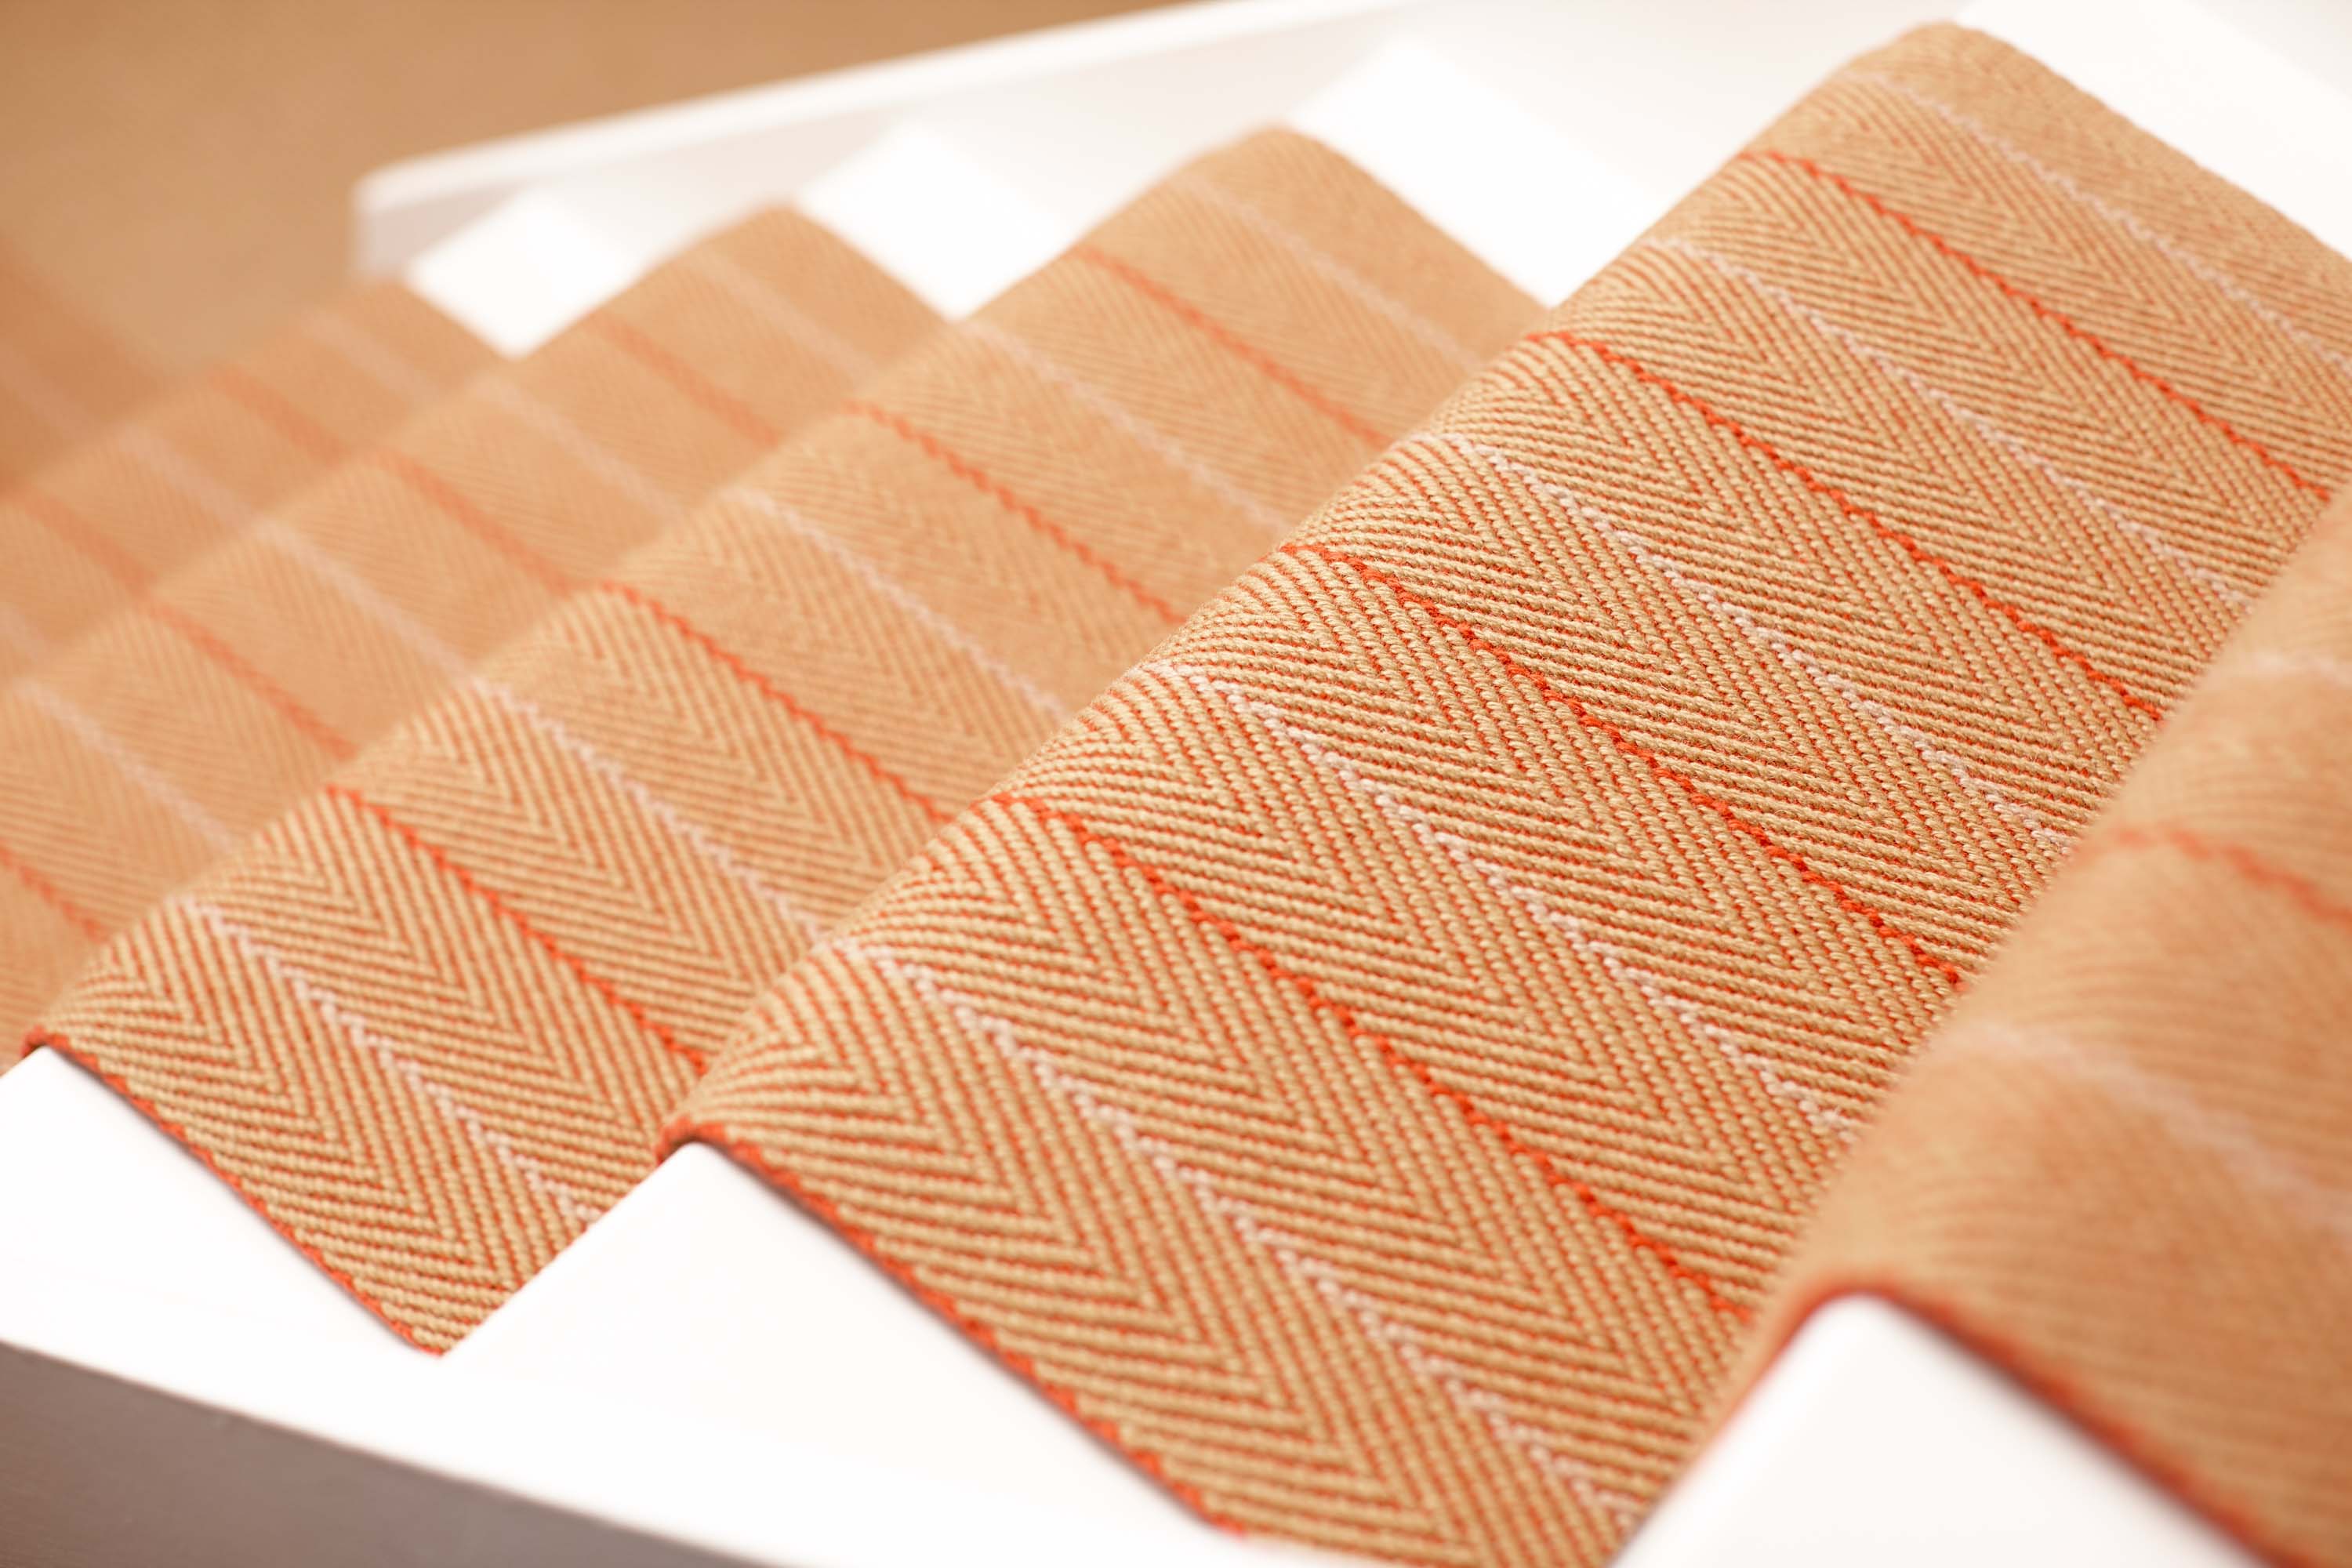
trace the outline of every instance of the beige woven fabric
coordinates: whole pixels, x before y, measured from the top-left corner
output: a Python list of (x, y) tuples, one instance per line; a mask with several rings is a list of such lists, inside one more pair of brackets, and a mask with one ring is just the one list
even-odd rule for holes
[(1821, 88), (927, 847), (883, 892), (752, 1006), (669, 1135), (714, 1140), (811, 1206), (940, 1310), (1211, 1518), (1325, 1545), (1428, 1563), (1598, 1563), (1682, 1461), (1815, 1196), (1915, 1048), (2004, 934), (2352, 465), (2352, 265), (1997, 42), (1939, 26), (1868, 58)]
[(152, 376), (121, 343), (69, 305), (0, 246), (0, 486), (8, 485), (46, 459), (98, 433), (152, 391)]
[(474, 662), (809, 419), (937, 324), (928, 308), (819, 226), (795, 215), (773, 212), (705, 241), (652, 274), (519, 365), (487, 374), (165, 582), (40, 668), (0, 689), (0, 855), (16, 875), (0, 879), (0, 1025), (20, 1032), (96, 944), (313, 787), (364, 743), (465, 676)]
[(433, 1346), (459, 1336), (652, 1166), (655, 1133), (747, 999), (961, 805), (1526, 322), (1533, 305), (1339, 159), (1294, 135), (1262, 137), (1181, 173), (966, 326), (948, 333), (589, 589), (100, 953), (34, 1036), (90, 1063), (194, 1148), (401, 1332)]
[(134, 597), (155, 579), (220, 542), (493, 360), (488, 348), (396, 283), (365, 285), (305, 315), (255, 350), (173, 388), (128, 417), (15, 482), (0, 504), (0, 677), (23, 669)]
[(1765, 1321), (1750, 1367), (1822, 1300), (1854, 1289), (1890, 1294), (1993, 1360), (2273, 1562), (2352, 1562), (2352, 497), (2339, 503), (2223, 650), (2000, 957), (1935, 1037), (1824, 1205)]

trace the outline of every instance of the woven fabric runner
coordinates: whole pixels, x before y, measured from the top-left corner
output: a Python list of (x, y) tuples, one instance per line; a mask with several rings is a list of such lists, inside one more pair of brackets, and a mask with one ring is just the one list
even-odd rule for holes
[(5, 248), (0, 246), (0, 488), (7, 485), (52, 457), (92, 437), (146, 396), (153, 388), (153, 376), (127, 348), (43, 283)]
[(262, 512), (390, 431), (495, 359), (488, 348), (397, 283), (362, 286), (306, 314), (255, 350), (181, 384), (16, 482), (0, 501), (0, 678), (33, 665), (110, 613), (125, 606), (155, 580), (247, 526)]
[(1776, 1347), (1819, 1302), (1852, 1289), (1885, 1293), (1954, 1333), (2273, 1562), (2352, 1562), (2352, 496), (2339, 502), (2229, 643), (2006, 949), (1931, 1042), (1873, 1134), (1832, 1187), (1758, 1336), (1758, 1352)]
[(1816, 91), (928, 845), (881, 894), (753, 1004), (667, 1136), (712, 1140), (796, 1196), (979, 1342), (1213, 1520), (1328, 1546), (1426, 1563), (1599, 1563), (1681, 1464), (1816, 1198), (1890, 1086), (2352, 469), (2352, 264), (2000, 43), (1937, 26), (1862, 60)]
[(98, 942), (214, 860), (584, 581), (682, 516), (704, 492), (751, 462), (937, 324), (927, 307), (813, 222), (775, 212), (692, 247), (520, 363), (488, 374), (141, 597), (45, 664), (0, 688), (0, 861), (14, 875), (0, 877), (0, 1025), (20, 1033)]
[(572, 600), (338, 773), (331, 784), (103, 950), (32, 1036), (89, 1064), (179, 1137), (401, 1333), (436, 1347), (462, 1334), (652, 1167), (656, 1132), (747, 1001), (942, 824), (1529, 321), (1536, 307), (1341, 160), (1295, 135), (1267, 134), (1181, 173), (964, 327), (950, 331)]

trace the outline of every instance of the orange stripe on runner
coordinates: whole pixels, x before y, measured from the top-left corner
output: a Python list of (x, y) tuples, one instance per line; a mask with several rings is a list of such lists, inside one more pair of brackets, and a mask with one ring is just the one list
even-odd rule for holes
[(1087, 564), (1130, 597), (1173, 626), (1182, 618), (1168, 602), (1056, 523), (930, 434), (917, 427), (900, 415), (857, 399), (844, 405), (843, 411), (869, 420), (898, 435), (1076, 558)]
[(1621, 351), (1564, 329), (1533, 332), (1523, 342), (1556, 342), (1587, 351), (1696, 413), (1711, 427), (1722, 429), (1744, 448), (1754, 452), (1811, 491), (1833, 503), (1842, 515), (1864, 524), (1872, 531), (2008, 621), (2118, 697), (2126, 706), (2151, 719), (2162, 719), (2164, 710), (2143, 697), (1983, 583), (1861, 503), (1736, 420)]
[(1941, 236), (1840, 175), (1805, 156), (1769, 149), (1750, 149), (1739, 154), (1741, 158), (1797, 168), (1887, 218), (2030, 310), (2179, 405), (2303, 489), (2324, 500), (2331, 494), (2329, 488), (2317, 482), (2154, 372), (2147, 369), (2032, 293)]
[(699, 1073), (707, 1065), (707, 1054), (678, 1040), (673, 1031), (652, 1016), (644, 1005), (625, 994), (614, 983), (593, 971), (584, 962), (540, 928), (493, 889), (488, 888), (443, 849), (383, 806), (341, 782), (323, 785), (323, 793), (370, 816), (493, 910), (660, 1043), (667, 1050), (688, 1061)]
[(593, 585), (595, 590), (612, 594), (635, 605), (690, 642), (741, 680), (784, 709), (843, 752), (895, 794), (913, 805), (935, 824), (944, 824), (952, 815), (793, 695), (711, 636), (644, 590), (624, 581), (609, 579)]
[(1376, 447), (1385, 445), (1389, 437), (1187, 300), (1133, 265), (1087, 242), (1071, 247), (1070, 256), (1112, 274), (1187, 322), (1368, 445)]
[(1640, 762), (1762, 848), (1767, 855), (1788, 865), (1805, 881), (1828, 892), (1841, 908), (1864, 919), (1874, 932), (1906, 950), (1918, 964), (1957, 989), (1965, 983), (1958, 967), (1931, 952), (1918, 937), (1899, 928), (1836, 879), (1819, 870), (1799, 851), (1789, 848), (1616, 724), (1553, 683), (1471, 626), (1381, 569), (1321, 544), (1296, 540), (1276, 548), (1278, 553), (1315, 556), (1349, 569), (1381, 586), (1448, 632), (1500, 663), (1510, 675), (1534, 688), (1546, 700), (1566, 708), (1580, 723), (1603, 736), (1617, 749)]
[(300, 733), (338, 761), (348, 760), (354, 752), (353, 745), (278, 683), (230, 647), (226, 641), (191, 615), (162, 598), (152, 595), (140, 599), (137, 608), (159, 623), (173, 629), (261, 700)]
[(988, 797), (993, 803), (1023, 809), (1063, 827), (1083, 844), (1103, 850), (1117, 865), (1145, 881), (1152, 889), (1175, 902), (1193, 921), (1257, 964), (1270, 976), (1293, 987), (1313, 1009), (1330, 1018), (1351, 1039), (1372, 1047), (1384, 1062), (1496, 1140), (1507, 1152), (1533, 1166), (1546, 1184), (1569, 1192), (1592, 1217), (1616, 1229), (1631, 1247), (1653, 1255), (1668, 1275), (1698, 1289), (1713, 1309), (1744, 1323), (1753, 1319), (1752, 1310), (1725, 1295), (1714, 1279), (1683, 1261), (1672, 1248), (1643, 1232), (1630, 1216), (1608, 1203), (1591, 1184), (1561, 1169), (1549, 1154), (1526, 1142), (1516, 1129), (1481, 1106), (1474, 1096), (1442, 1082), (1431, 1068), (1406, 1053), (1391, 1037), (1365, 1025), (1351, 1006), (1328, 996), (1312, 978), (1290, 969), (1272, 951), (1245, 934), (1237, 923), (1209, 910), (1202, 899), (1072, 813), (1024, 795), (1002, 791)]

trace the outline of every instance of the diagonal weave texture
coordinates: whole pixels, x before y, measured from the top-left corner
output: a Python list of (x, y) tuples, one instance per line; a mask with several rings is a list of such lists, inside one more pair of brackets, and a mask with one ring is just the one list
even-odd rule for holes
[(656, 1132), (746, 1001), (958, 809), (1528, 321), (1534, 306), (1339, 159), (1294, 136), (1262, 136), (1178, 175), (964, 327), (946, 334), (555, 614), (98, 957), (35, 1035), (93, 1065), (180, 1136), (399, 1331), (429, 1346), (458, 1337), (652, 1166)]
[(2352, 463), (2352, 265), (2000, 44), (1940, 26), (1870, 57), (1821, 88), (940, 836), (878, 897), (755, 1005), (668, 1136), (715, 1141), (796, 1195), (948, 1316), (1213, 1519), (1331, 1546), (1429, 1563), (1598, 1563), (1678, 1466), (1815, 1196), (1910, 1053), (2007, 930)]
[(0, 247), (0, 486), (6, 486), (50, 458), (95, 435), (149, 394), (152, 376), (124, 347), (32, 274), (4, 247)]
[(205, 866), (583, 582), (683, 515), (705, 491), (747, 465), (937, 324), (927, 307), (807, 218), (775, 212), (714, 237), (666, 265), (521, 363), (486, 375), (163, 584), (46, 664), (0, 689), (0, 859), (13, 875), (0, 878), (0, 1025), (19, 1033), (99, 942)]
[(1937, 1036), (1823, 1205), (1750, 1352), (1750, 1370), (1823, 1299), (1855, 1289), (1885, 1292), (1948, 1328), (2273, 1561), (2352, 1562), (2352, 818), (2343, 781), (2352, 773), (2352, 496), (2338, 503), (2229, 643), (2006, 949)]
[(16, 481), (0, 500), (0, 677), (30, 666), (107, 614), (126, 605), (159, 576), (195, 557), (452, 389), (495, 357), (454, 323), (396, 283), (362, 286), (305, 315), (259, 347), (169, 390), (129, 417)]

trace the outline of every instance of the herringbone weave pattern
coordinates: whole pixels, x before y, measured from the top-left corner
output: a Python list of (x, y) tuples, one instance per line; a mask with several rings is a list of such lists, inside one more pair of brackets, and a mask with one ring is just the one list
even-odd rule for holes
[(0, 882), (0, 1022), (19, 1033), (98, 942), (315, 785), (367, 742), (466, 674), (475, 661), (805, 422), (937, 324), (924, 305), (806, 218), (776, 212), (689, 249), (519, 365), (490, 373), (161, 584), (43, 666), (0, 689), (0, 854), (17, 874)]
[(2345, 1304), (2352, 1296), (2352, 822), (2344, 781), (2352, 772), (2352, 497), (2340, 502), (2230, 642), (2004, 952), (1939, 1032), (1824, 1204), (1758, 1340), (1775, 1347), (1816, 1303), (1848, 1289), (1889, 1293), (1992, 1357), (2273, 1561), (2352, 1562), (2352, 1342)]
[(227, 537), (492, 361), (490, 352), (407, 289), (390, 283), (363, 286), (303, 316), (261, 346), (177, 386), (13, 484), (0, 503), (0, 677), (23, 669), (135, 596), (160, 576)]
[(975, 320), (940, 339), (546, 620), (99, 955), (36, 1035), (95, 1066), (184, 1139), (400, 1331), (434, 1346), (460, 1335), (651, 1167), (657, 1129), (745, 1002), (943, 822), (1524, 324), (1534, 306), (1339, 160), (1295, 136), (1268, 135), (1184, 172)]
[(798, 1196), (973, 1335), (1212, 1517), (1328, 1545), (1431, 1563), (1598, 1563), (1676, 1468), (1821, 1185), (1959, 986), (1978, 970), (2352, 463), (2352, 266), (2001, 45), (1948, 26), (1914, 35), (1821, 88), (931, 843), (886, 890), (756, 1003), (669, 1134), (714, 1140)]
[(0, 486), (5, 486), (55, 455), (95, 435), (152, 391), (152, 376), (120, 342), (68, 304), (0, 247)]

